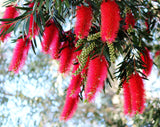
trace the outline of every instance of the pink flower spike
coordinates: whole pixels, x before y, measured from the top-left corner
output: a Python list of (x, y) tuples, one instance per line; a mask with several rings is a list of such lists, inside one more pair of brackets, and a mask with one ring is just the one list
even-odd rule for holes
[(131, 75), (129, 80), (130, 86), (131, 95), (132, 105), (132, 113), (130, 114), (134, 115), (138, 113), (143, 113), (145, 106), (144, 107), (145, 99), (145, 95), (144, 84), (142, 79), (137, 72), (136, 73)]
[[(9, 19), (16, 18), (18, 15), (18, 13), (15, 7), (11, 5), (11, 6), (6, 7), (6, 9), (4, 13), (4, 15), (2, 19), (6, 19), (11, 18)], [(2, 33), (2, 31), (6, 31), (11, 27), (13, 23), (9, 24), (5, 24), (10, 22), (8, 21), (3, 21), (5, 22), (1, 22), (1, 24), (0, 29), (1, 27), (0, 33)], [(5, 41), (9, 36), (10, 38), (10, 34), (12, 33), (8, 33), (6, 34), (1, 36), (0, 39), (0, 40)]]
[(43, 40), (41, 44), (42, 46), (42, 52), (46, 53), (47, 55), (50, 51), (50, 46), (53, 40), (54, 40), (53, 36), (54, 37), (53, 33), (55, 29), (55, 26), (52, 21), (52, 24), (48, 25), (50, 26), (46, 26), (43, 34)]
[(92, 60), (90, 60), (88, 67), (87, 84), (86, 82), (85, 91), (85, 97), (87, 101), (92, 102), (90, 101), (94, 100), (96, 93), (102, 89), (104, 84), (105, 79), (107, 78), (108, 64), (104, 56), (101, 57), (99, 56), (97, 57)]
[(64, 107), (63, 106), (63, 110), (60, 117), (60, 120), (62, 120), (66, 121), (70, 119), (74, 114), (77, 108), (79, 100), (79, 98), (77, 95), (75, 98), (69, 97), (71, 96), (67, 94)]
[(131, 11), (127, 13), (125, 21), (126, 25), (124, 27), (125, 31), (126, 30), (131, 26), (133, 28), (134, 28), (136, 21), (135, 23), (135, 19), (132, 13), (131, 12)]
[(118, 4), (113, 0), (114, 1), (110, 0), (106, 1), (108, 2), (103, 2), (101, 5), (101, 37), (103, 42), (109, 41), (107, 42), (112, 43), (115, 39), (117, 36), (117, 34), (119, 29), (121, 17), (120, 19), (120, 12)]
[(14, 73), (18, 73), (21, 69), (25, 63), (25, 61), (27, 57), (29, 49), (31, 45), (31, 42), (25, 37), (23, 41), (23, 38), (17, 40), (17, 41), (14, 51), (13, 55), (12, 60), (9, 67), (9, 71), (14, 71)]
[(160, 50), (158, 50), (157, 52), (156, 50), (155, 57), (158, 57), (160, 54)]
[[(80, 92), (80, 87), (82, 79), (81, 80), (81, 76), (79, 73), (78, 75), (74, 76), (76, 75), (72, 75), (72, 77), (71, 81), (67, 90), (67, 95), (69, 95), (69, 96), (74, 98), (77, 97)], [(73, 72), (71, 73), (73, 73), (78, 69), (79, 65), (80, 64), (75, 64), (77, 65), (73, 65)]]
[(59, 55), (60, 47), (61, 44), (59, 40), (60, 40), (59, 33), (59, 31), (55, 24), (54, 25), (53, 37), (51, 38), (53, 38), (50, 46), (50, 53), (52, 58), (54, 59), (58, 59)]
[(125, 81), (123, 84), (123, 91), (124, 95), (123, 93), (124, 97), (124, 112), (127, 116), (127, 114), (131, 114), (132, 112), (132, 107), (131, 103), (132, 105), (131, 101), (131, 97), (130, 84)]
[(144, 51), (143, 49), (144, 54), (141, 53), (141, 58), (144, 63), (145, 63), (144, 67), (146, 68), (144, 70), (143, 68), (143, 73), (147, 76), (149, 76), (152, 70), (153, 62), (152, 58), (150, 57), (150, 53), (148, 49), (146, 47)]
[(82, 39), (88, 36), (89, 32), (92, 22), (91, 23), (93, 14), (91, 6), (87, 7), (86, 7), (83, 5), (82, 5), (77, 7), (76, 16), (75, 32), (75, 33), (78, 38), (82, 38)]
[(73, 53), (74, 49), (72, 49), (68, 46), (63, 49), (62, 50), (60, 54), (60, 62), (59, 69), (60, 73), (67, 73), (69, 71), (72, 64), (73, 57)]

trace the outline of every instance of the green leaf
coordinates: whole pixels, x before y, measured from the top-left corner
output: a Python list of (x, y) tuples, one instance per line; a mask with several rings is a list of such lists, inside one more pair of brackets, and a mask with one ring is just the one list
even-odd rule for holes
[(26, 33), (28, 36), (29, 30), (30, 18), (29, 16), (26, 23)]
[(46, 5), (45, 3), (46, 7), (46, 12), (50, 11), (49, 10), (49, 0), (46, 0)]
[(20, 24), (21, 24), (22, 20), (19, 20), (15, 25), (14, 30), (14, 34), (15, 34)]
[(15, 8), (22, 10), (24, 10), (28, 11), (32, 9), (33, 8), (27, 7), (22, 7), (16, 6)]

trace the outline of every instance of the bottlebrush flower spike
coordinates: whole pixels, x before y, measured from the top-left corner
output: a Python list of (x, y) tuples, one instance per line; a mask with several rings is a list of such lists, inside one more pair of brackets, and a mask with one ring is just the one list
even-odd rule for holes
[(101, 5), (101, 35), (102, 41), (105, 41), (103, 42), (108, 41), (110, 43), (112, 43), (115, 39), (117, 37), (118, 29), (119, 31), (120, 21), (120, 12), (119, 7), (115, 1), (113, 0), (114, 1), (110, 0), (106, 1), (108, 2), (103, 2)]
[(124, 112), (127, 116), (127, 114), (131, 114), (132, 112), (132, 108), (131, 97), (130, 84), (125, 81), (123, 84), (123, 88), (124, 98)]
[[(14, 18), (18, 16), (18, 13), (15, 7), (11, 5), (11, 6), (6, 7), (6, 9), (4, 13), (4, 15), (2, 19), (6, 19), (10, 18), (10, 19)], [(1, 27), (0, 25), (1, 30), (0, 31), (0, 35), (3, 31), (7, 31), (12, 25), (12, 22), (11, 24), (7, 24), (7, 25), (5, 24), (10, 22), (8, 21), (4, 21), (6, 22), (1, 22)], [(1, 35), (0, 40), (5, 41), (9, 36), (10, 38), (10, 33), (8, 33), (4, 35)]]
[(63, 106), (63, 110), (60, 117), (60, 120), (65, 120), (66, 121), (70, 119), (74, 114), (76, 110), (78, 105), (79, 99), (78, 94), (77, 96), (73, 98), (74, 97), (69, 97), (71, 96), (67, 94), (64, 107)]
[(51, 54), (52, 58), (54, 59), (58, 59), (59, 55), (60, 47), (61, 44), (59, 40), (59, 31), (55, 24), (54, 25), (54, 31), (52, 31), (53, 33), (52, 41), (50, 46)]
[(160, 50), (155, 52), (155, 57), (158, 57), (160, 54)]
[(55, 36), (54, 37), (54, 32), (56, 28), (54, 27), (56, 27), (52, 21), (50, 25), (49, 23), (49, 26), (46, 26), (43, 34), (43, 40), (41, 44), (42, 46), (42, 52), (46, 53), (47, 55), (50, 51), (50, 46), (52, 42), (53, 41)]
[(18, 73), (21, 68), (22, 68), (25, 63), (25, 61), (27, 57), (29, 49), (31, 45), (31, 43), (25, 36), (24, 40), (23, 38), (17, 40), (17, 43), (15, 48), (14, 51), (13, 55), (12, 60), (9, 67), (9, 71), (15, 71), (13, 72)]
[(139, 113), (143, 113), (145, 106), (144, 107), (145, 99), (145, 95), (144, 84), (142, 79), (137, 72), (136, 73), (131, 75), (129, 80), (131, 93), (132, 107), (132, 115)]
[[(79, 73), (78, 75), (74, 76), (76, 75), (72, 75), (72, 77), (71, 81), (67, 90), (67, 95), (69, 95), (69, 97), (73, 97), (73, 98), (77, 97), (80, 91), (80, 87), (82, 79), (81, 80), (81, 76)], [(73, 73), (78, 69), (79, 65), (80, 64), (75, 64), (77, 65), (73, 65), (73, 69), (72, 73)]]
[(72, 49), (68, 46), (66, 47), (61, 51), (60, 56), (60, 62), (59, 69), (60, 73), (64, 73), (68, 72), (72, 64), (73, 55), (74, 53), (73, 54), (74, 49)]
[(141, 57), (142, 61), (146, 64), (144, 65), (145, 69), (143, 69), (143, 73), (147, 76), (149, 76), (151, 72), (153, 64), (153, 61), (150, 56), (150, 55), (149, 51), (146, 47), (144, 51), (143, 49), (144, 54), (141, 53)]
[(88, 68), (87, 82), (85, 88), (85, 96), (86, 100), (90, 102), (94, 99), (97, 92), (103, 88), (104, 82), (107, 76), (108, 63), (107, 62), (104, 56), (101, 57), (99, 56), (97, 57), (92, 60), (90, 60)]
[(75, 32), (76, 36), (83, 39), (84, 38), (87, 36), (88, 36), (89, 32), (92, 22), (91, 23), (93, 13), (92, 12), (91, 6), (87, 7), (83, 5), (82, 5), (78, 7), (77, 6), (76, 17)]
[(131, 26), (133, 28), (134, 28), (136, 21), (135, 23), (135, 19), (132, 13), (131, 12), (131, 11), (127, 13), (126, 16), (125, 22), (126, 26), (125, 24), (124, 29), (126, 30)]

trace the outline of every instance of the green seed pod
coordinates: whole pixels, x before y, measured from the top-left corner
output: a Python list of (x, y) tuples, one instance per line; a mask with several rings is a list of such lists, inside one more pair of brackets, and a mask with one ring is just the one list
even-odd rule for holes
[(87, 62), (88, 56), (90, 53), (96, 46), (95, 42), (91, 43), (87, 48), (85, 47), (83, 48), (81, 54), (78, 56), (77, 57), (78, 60), (80, 65), (79, 64), (79, 68), (75, 71), (74, 75), (78, 75), (83, 69)]
[(100, 36), (100, 32), (93, 34), (88, 36), (87, 39), (87, 41), (90, 41), (98, 39)]
[(113, 43), (111, 43), (107, 42), (109, 49), (110, 59), (113, 64), (115, 60), (115, 56), (114, 51), (115, 53)]
[(84, 43), (84, 40), (80, 39), (79, 39), (75, 45), (76, 49), (77, 48), (82, 44)]

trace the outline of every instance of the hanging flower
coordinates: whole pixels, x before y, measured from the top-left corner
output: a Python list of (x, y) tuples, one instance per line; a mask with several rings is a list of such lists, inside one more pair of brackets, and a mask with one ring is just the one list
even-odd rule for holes
[(101, 5), (101, 35), (102, 41), (106, 42), (107, 40), (110, 43), (112, 43), (115, 39), (117, 37), (118, 29), (119, 31), (120, 21), (120, 12), (119, 7), (115, 1), (113, 0), (113, 1), (111, 0), (106, 1), (108, 2), (103, 2)]
[[(54, 36), (58, 36), (53, 34), (57, 34), (56, 31), (57, 28), (56, 27), (52, 21), (47, 27), (46, 25), (43, 35), (43, 40), (41, 44), (42, 44), (42, 51), (47, 54), (51, 52), (51, 51), (50, 47), (53, 40), (55, 40), (55, 37), (56, 39), (59, 38)], [(54, 41), (53, 43), (55, 43)]]
[(74, 49), (72, 49), (68, 46), (63, 49), (62, 50), (60, 54), (60, 62), (59, 69), (60, 73), (64, 73), (68, 72), (72, 64), (73, 55)]
[(160, 50), (159, 50), (155, 52), (155, 57), (158, 57), (160, 54)]
[(132, 112), (132, 108), (131, 97), (130, 84), (125, 81), (123, 84), (123, 91), (124, 95), (123, 93), (124, 97), (124, 112), (127, 116), (127, 114), (131, 114)]
[(63, 110), (60, 117), (60, 120), (65, 120), (66, 121), (70, 119), (74, 114), (76, 110), (78, 105), (79, 99), (78, 94), (77, 96), (73, 98), (74, 97), (69, 97), (71, 96), (67, 94), (64, 107), (63, 106)]
[(76, 16), (75, 32), (76, 36), (83, 39), (84, 38), (88, 36), (89, 32), (92, 22), (91, 23), (93, 13), (91, 7), (92, 6), (87, 7), (83, 5), (77, 7)]
[(143, 49), (143, 53), (141, 53), (141, 58), (144, 63), (144, 65), (142, 65), (146, 68), (144, 70), (143, 68), (143, 73), (147, 76), (149, 76), (151, 72), (153, 64), (153, 61), (150, 56), (149, 51), (146, 47), (144, 51)]
[(85, 96), (86, 100), (90, 102), (95, 98), (95, 94), (103, 88), (104, 82), (107, 77), (108, 65), (108, 64), (104, 56), (101, 57), (99, 56), (97, 57), (92, 60), (90, 60), (88, 67), (87, 82), (85, 88)]
[(58, 59), (59, 55), (60, 47), (61, 44), (59, 40), (60, 40), (59, 33), (59, 31), (57, 27), (56, 26), (55, 24), (54, 27), (54, 31), (52, 31), (53, 35), (52, 36), (52, 41), (50, 46), (51, 54), (52, 58), (54, 59)]
[(136, 73), (131, 75), (129, 81), (131, 94), (131, 98), (132, 102), (131, 101), (132, 105), (132, 115), (139, 113), (143, 113), (145, 106), (144, 107), (145, 99), (145, 95), (144, 84), (142, 79), (137, 72)]
[(132, 13), (131, 12), (131, 11), (127, 13), (126, 16), (125, 22), (126, 26), (125, 24), (124, 29), (126, 30), (131, 26), (133, 28), (134, 28), (136, 21), (135, 23), (135, 19)]
[[(4, 15), (2, 19), (12, 19), (18, 16), (18, 13), (15, 7), (11, 5), (11, 6), (6, 7), (6, 9), (4, 13)], [(13, 24), (14, 23), (7, 24), (5, 24), (10, 22), (8, 21), (3, 21), (5, 22), (1, 22), (1, 27), (0, 25), (1, 30), (0, 31), (0, 35), (3, 31), (7, 31)], [(9, 36), (10, 38), (10, 34), (12, 33), (8, 33), (4, 35), (1, 35), (0, 39), (1, 41), (5, 41)]]
[(145, 22), (146, 30), (147, 31), (149, 32), (149, 25), (148, 20), (147, 18)]
[(12, 60), (9, 67), (9, 71), (15, 71), (13, 72), (18, 73), (21, 68), (22, 68), (25, 63), (25, 61), (27, 57), (29, 49), (31, 45), (31, 43), (27, 38), (26, 36), (23, 40), (23, 38), (17, 40), (16, 47), (15, 47), (13, 55)]
[[(72, 78), (71, 81), (67, 90), (67, 95), (69, 95), (69, 97), (73, 97), (73, 98), (78, 96), (78, 95), (80, 91), (80, 87), (82, 79), (80, 74), (76, 75), (77, 76), (73, 75), (72, 74)], [(73, 69), (72, 73), (73, 73), (78, 69), (79, 65), (80, 64), (75, 64), (74, 66), (73, 64)]]

